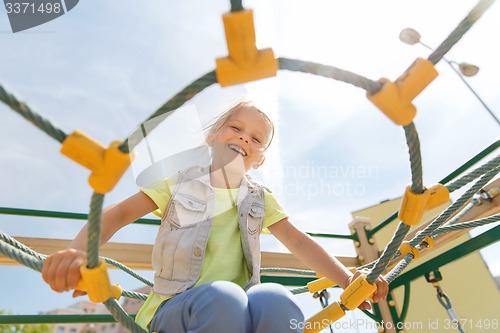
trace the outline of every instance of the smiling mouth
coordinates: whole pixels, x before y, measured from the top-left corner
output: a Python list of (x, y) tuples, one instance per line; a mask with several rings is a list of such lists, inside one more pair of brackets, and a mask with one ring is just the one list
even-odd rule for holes
[(245, 150), (238, 146), (237, 145), (229, 144), (228, 147), (229, 148), (237, 153), (242, 155), (243, 156), (247, 156), (247, 154)]

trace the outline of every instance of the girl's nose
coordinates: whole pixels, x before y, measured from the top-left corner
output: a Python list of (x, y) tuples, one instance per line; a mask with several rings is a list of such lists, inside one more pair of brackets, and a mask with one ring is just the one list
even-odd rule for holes
[(240, 140), (242, 140), (247, 143), (248, 143), (248, 140), (243, 138), (243, 137), (240, 136)]

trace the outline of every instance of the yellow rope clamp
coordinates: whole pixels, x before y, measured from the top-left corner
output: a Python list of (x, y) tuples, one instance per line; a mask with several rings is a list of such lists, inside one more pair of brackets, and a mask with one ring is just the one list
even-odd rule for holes
[(371, 297), (376, 290), (376, 285), (370, 284), (366, 279), (366, 274), (362, 274), (344, 290), (340, 296), (340, 302), (334, 302), (308, 319), (305, 324), (304, 331), (306, 333), (314, 333), (319, 332), (333, 322), (334, 322), (341, 318), (346, 314), (344, 309), (352, 310), (356, 309), (360, 304)]
[(411, 226), (417, 225), (420, 221), (425, 211), (436, 207), (446, 202), (450, 199), (449, 191), (445, 185), (437, 184), (424, 190), (424, 192), (419, 194), (412, 192), (410, 186), (407, 187), (403, 197), (398, 217), (404, 223)]
[(132, 156), (119, 150), (120, 141), (116, 141), (112, 142), (110, 147), (106, 148), (98, 142), (94, 140), (81, 131), (77, 130), (65, 139), (60, 152), (81, 165), (91, 170), (92, 172), (88, 180), (90, 185), (97, 193), (104, 194), (111, 191), (128, 167)]
[(223, 15), (223, 20), (229, 56), (216, 59), (216, 74), (217, 80), (222, 87), (260, 79), (275, 76), (278, 70), (279, 65), (277, 60), (274, 56), (273, 50), (269, 48), (261, 50), (256, 49), (256, 40), (252, 10), (242, 10)]
[(403, 257), (404, 256), (411, 253), (415, 259), (419, 258), (420, 256), (419, 250), (415, 247), (410, 245), (411, 244), (407, 241), (406, 241), (402, 243), (399, 249), (399, 250)]
[(422, 239), (422, 243), (426, 243), (427, 244), (427, 248), (431, 248), (433, 247), (435, 242), (434, 243), (434, 239), (430, 236), (427, 236), (423, 241)]
[(420, 58), (417, 58), (413, 63), (394, 83), (383, 77), (378, 81), (383, 84), (381, 90), (371, 95), (367, 95), (367, 98), (374, 104), (394, 122), (398, 125), (405, 126), (411, 123), (416, 114), (416, 109), (412, 102), (415, 97), (431, 82), (439, 75), (431, 61)]
[(89, 298), (92, 302), (99, 303), (105, 302), (107, 300), (112, 297), (119, 300), (122, 294), (122, 289), (118, 284), (111, 285), (107, 271), (105, 262), (101, 259), (99, 265), (92, 269), (87, 268), (85, 262), (80, 268), (81, 278), (77, 285), (77, 290), (83, 291), (87, 292)]
[[(312, 281), (307, 284), (308, 291), (311, 293), (319, 292), (325, 289), (334, 287), (338, 284), (331, 280), (316, 273), (316, 274), (319, 278), (313, 281)], [(354, 274), (356, 272), (356, 268), (355, 267), (351, 267), (350, 266), (349, 271)]]

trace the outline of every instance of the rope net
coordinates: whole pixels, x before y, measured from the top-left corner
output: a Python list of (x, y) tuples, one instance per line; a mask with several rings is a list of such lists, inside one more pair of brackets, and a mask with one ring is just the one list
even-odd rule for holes
[[(428, 237), (436, 238), (445, 233), (472, 228), (498, 222), (500, 214), (471, 221), (456, 223), (471, 209), (481, 201), (476, 198), (464, 207), (465, 203), (473, 197), (494, 177), (500, 172), (500, 156), (497, 157), (455, 181), (446, 184), (448, 191), (452, 192), (478, 179), (463, 195), (439, 215), (436, 219), (409, 241), (410, 246), (418, 250), (426, 248), (429, 243), (425, 241)], [(119, 144), (118, 148), (121, 152), (129, 154), (148, 134), (143, 132), (142, 128), (147, 121), (160, 116), (164, 116), (163, 120), (196, 95), (211, 85), (217, 83), (216, 71), (211, 71), (194, 81), (169, 100), (136, 128), (131, 135)], [(371, 270), (365, 278), (371, 284), (386, 271), (390, 263), (399, 258), (399, 262), (385, 277), (388, 282), (392, 282), (408, 265), (415, 257), (413, 253), (402, 254), (399, 249), (412, 226), (400, 221), (394, 235), (376, 261), (360, 267)], [(282, 58), (278, 58), (279, 69), (308, 73), (341, 81), (365, 90), (369, 94), (375, 94), (383, 88), (382, 84), (346, 70), (305, 61)], [(104, 198), (104, 194), (96, 192), (92, 195), (88, 220), (87, 259), (87, 267), (91, 269), (98, 266), (101, 259), (107, 263), (113, 265), (147, 285), (152, 286), (152, 282), (137, 274), (131, 269), (109, 258), (101, 258), (99, 254), (99, 243), (101, 216)], [(0, 100), (49, 136), (62, 143), (68, 136), (64, 131), (42, 116), (7, 90), (4, 86), (0, 85)], [(411, 121), (403, 126), (409, 153), (411, 176), (411, 192), (418, 195), (425, 192), (422, 174), (422, 162), (419, 138), (415, 124)], [(45, 255), (36, 252), (0, 231), (0, 251), (3, 255), (37, 271), (41, 271)], [(444, 56), (462, 37), (493, 2), (493, 0), (482, 0), (428, 58), (434, 64), (440, 61)], [(126, 313), (114, 297), (103, 302), (115, 319), (121, 323), (132, 332), (145, 332)], [(314, 276), (316, 272), (278, 268), (261, 269), (263, 273), (288, 273), (297, 275)], [(122, 291), (123, 296), (145, 300), (147, 295), (129, 291)], [(242, 1), (231, 1), (231, 13), (243, 10)], [(295, 295), (308, 291), (307, 286), (291, 290)]]

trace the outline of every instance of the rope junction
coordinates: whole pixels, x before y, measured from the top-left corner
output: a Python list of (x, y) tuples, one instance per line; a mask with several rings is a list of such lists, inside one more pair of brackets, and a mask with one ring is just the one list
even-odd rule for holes
[[(443, 185), (448, 196), (440, 196), (438, 204), (442, 203), (449, 199), (449, 194), (478, 179), (468, 190), (439, 215), (436, 219), (409, 241), (403, 241), (414, 224), (406, 217), (403, 205), (400, 214), (400, 221), (393, 236), (378, 259), (359, 268), (370, 270), (358, 283), (367, 294), (360, 296), (348, 286), (341, 297), (341, 301), (329, 304), (325, 292), (320, 293), (325, 310), (333, 306), (336, 318), (340, 318), (348, 310), (354, 309), (361, 304), (345, 300), (354, 294), (361, 303), (373, 293), (365, 287), (373, 284), (379, 276), (385, 272), (390, 264), (401, 257), (398, 264), (383, 277), (390, 283), (419, 255), (419, 251), (432, 246), (433, 240), (445, 233), (472, 228), (498, 222), (500, 218), (500, 214), (467, 222), (459, 222), (469, 210), (488, 199), (482, 191), (483, 187), (500, 172), (500, 155), (460, 178)], [(409, 68), (395, 83), (375, 81), (345, 70), (305, 61), (282, 58), (276, 59), (279, 69), (313, 74), (341, 81), (365, 90), (369, 96), (386, 96), (387, 91), (393, 83), (406, 93), (403, 102), (410, 105), (412, 100), (425, 86), (407, 88), (414, 83), (411, 79), (413, 72), (421, 70), (418, 64)], [(404, 107), (400, 111), (407, 114), (394, 116), (386, 107), (372, 100), (389, 118), (403, 127), (409, 151), (411, 182), (408, 194), (405, 198), (407, 206), (418, 205), (421, 209), (410, 219), (419, 221), (422, 213), (438, 200), (423, 184), (420, 142), (411, 111)], [(202, 76), (175, 95), (134, 130), (130, 136), (118, 144), (117, 149), (122, 153), (127, 155), (145, 138), (144, 125), (148, 121), (148, 128), (155, 127), (193, 97), (211, 85), (219, 82), (219, 73), (214, 70)], [(127, 267), (111, 259), (99, 257), (99, 244), (102, 207), (105, 193), (113, 188), (96, 188), (91, 183), (95, 190), (90, 203), (90, 211), (88, 216), (87, 265), (88, 270), (100, 268), (103, 261), (120, 269), (147, 285), (152, 286), (152, 282), (137, 274)], [(63, 144), (70, 136), (47, 119), (39, 114), (0, 85), (0, 100), (47, 134)], [(428, 58), (429, 63), (437, 64), (491, 5), (495, 0), (481, 0), (456, 28)], [(0, 251), (3, 255), (40, 272), (46, 256), (36, 252), (0, 231)], [(123, 309), (113, 296), (102, 301), (115, 319), (121, 323), (132, 332), (144, 332)], [(261, 273), (284, 273), (308, 276), (316, 276), (314, 271), (274, 268), (264, 268)], [(135, 292), (120, 290), (122, 296), (145, 300), (148, 296)], [(231, 13), (244, 11), (241, 1), (231, 0)], [(295, 294), (311, 291), (307, 285), (291, 291)], [(100, 161), (104, 169), (108, 160)], [(428, 76), (431, 81), (434, 75), (429, 72)], [(494, 193), (490, 193), (491, 197), (499, 193), (499, 189)], [(151, 124), (151, 119), (162, 119)], [(101, 146), (96, 148), (96, 152), (101, 152)], [(76, 161), (85, 166), (85, 162)]]

